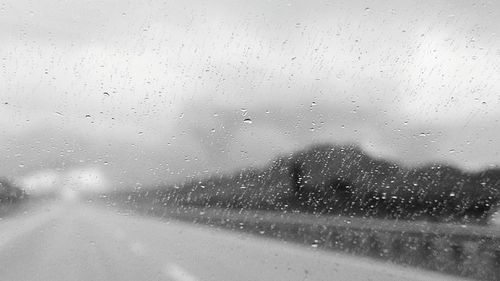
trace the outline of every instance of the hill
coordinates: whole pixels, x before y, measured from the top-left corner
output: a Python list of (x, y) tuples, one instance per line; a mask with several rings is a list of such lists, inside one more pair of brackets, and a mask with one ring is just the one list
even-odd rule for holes
[(289, 155), (278, 157), (267, 166), (259, 169), (246, 169), (227, 175), (217, 175), (202, 179), (191, 180), (177, 186), (164, 186), (136, 191), (127, 195), (130, 201), (138, 203), (143, 200), (153, 201), (161, 205), (171, 204), (226, 208), (275, 210), (291, 212), (301, 211), (322, 214), (333, 214), (405, 219), (410, 220), (424, 219), (435, 221), (451, 221), (485, 223), (498, 204), (500, 185), (500, 169), (492, 169), (474, 173), (468, 173), (449, 165), (435, 164), (417, 168), (406, 168), (391, 162), (371, 157), (354, 145), (317, 145)]

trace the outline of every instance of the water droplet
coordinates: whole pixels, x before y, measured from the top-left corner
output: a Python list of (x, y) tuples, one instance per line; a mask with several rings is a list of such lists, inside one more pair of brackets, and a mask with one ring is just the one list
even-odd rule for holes
[(23, 168), (26, 166), (22, 163), (21, 162), (18, 166), (18, 167)]
[(246, 186), (242, 186), (239, 188), (243, 189), (246, 189)]
[(247, 124), (252, 124), (252, 120), (250, 118), (246, 118), (246, 120), (245, 118), (243, 122)]

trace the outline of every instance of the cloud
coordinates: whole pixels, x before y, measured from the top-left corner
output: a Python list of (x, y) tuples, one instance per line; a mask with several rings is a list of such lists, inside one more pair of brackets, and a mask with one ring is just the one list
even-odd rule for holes
[(431, 161), (452, 162), (469, 170), (500, 163), (499, 155), (491, 152), (499, 146), (498, 120), (499, 48), (497, 16), (498, 3), (472, 6), (466, 2), (443, 1), (416, 5), (412, 2), (384, 3), (325, 3), (321, 2), (217, 1), (208, 4), (194, 0), (179, 2), (122, 3), (117, 1), (65, 2), (50, 1), (43, 4), (25, 1), (11, 2), (4, 6), (2, 24), (10, 27), (0, 30), (0, 123), (2, 135), (0, 146), (5, 153), (0, 173), (22, 177), (39, 170), (59, 169), (62, 173), (83, 166), (99, 167), (109, 184), (124, 185), (181, 180), (190, 175), (262, 164), (279, 154), (317, 142), (356, 142), (378, 157), (387, 157), (408, 165), (417, 165)]

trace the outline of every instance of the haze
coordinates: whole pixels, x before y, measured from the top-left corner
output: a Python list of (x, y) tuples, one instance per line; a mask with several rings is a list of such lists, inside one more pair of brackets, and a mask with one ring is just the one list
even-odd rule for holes
[(307, 1), (44, 1), (0, 1), (0, 148), (2, 152), (0, 175), (26, 180), (40, 178), (41, 187), (51, 175), (68, 175), (75, 171), (96, 171), (110, 187), (138, 186), (183, 180), (187, 176), (207, 174), (263, 164), (278, 155), (318, 142), (341, 143), (354, 142), (374, 156), (387, 158), (409, 166), (432, 162), (448, 162), (465, 169), (475, 170), (499, 164), (500, 71), (499, 4), (494, 2), (439, 1)]

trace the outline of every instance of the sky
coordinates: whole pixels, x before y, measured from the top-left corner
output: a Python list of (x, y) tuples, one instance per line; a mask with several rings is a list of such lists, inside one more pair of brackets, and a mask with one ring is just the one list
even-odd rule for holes
[(82, 174), (85, 182), (97, 183), (87, 179), (98, 177), (100, 183), (116, 188), (182, 181), (189, 175), (203, 176), (249, 166), (263, 165), (278, 155), (286, 154), (314, 143), (356, 143), (374, 157), (386, 158), (408, 166), (437, 162), (449, 163), (469, 171), (500, 165), (500, 80), (499, 4), (494, 1), (291, 1), (194, 0), (180, 1), (55, 1), (0, 0), (0, 174), (42, 188), (49, 182), (73, 182), (74, 174)]

